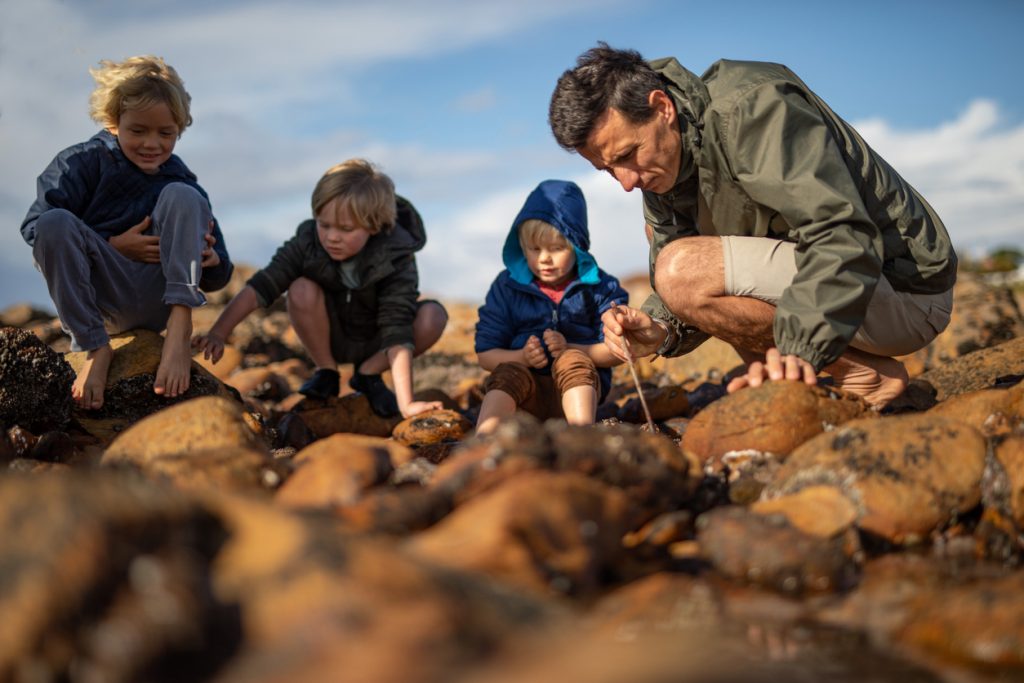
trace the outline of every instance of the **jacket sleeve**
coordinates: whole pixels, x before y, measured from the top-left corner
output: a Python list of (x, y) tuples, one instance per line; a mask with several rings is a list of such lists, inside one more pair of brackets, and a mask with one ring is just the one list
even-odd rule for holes
[(300, 232), (287, 241), (278, 249), (268, 265), (256, 273), (247, 281), (247, 285), (253, 288), (256, 293), (260, 305), (265, 308), (274, 303), (302, 273), (304, 258), (302, 244), (301, 225)]
[(479, 353), (494, 349), (508, 349), (512, 339), (511, 329), (507, 323), (512, 320), (506, 297), (503, 294), (503, 289), (496, 280), (491, 286), (486, 296), (484, 305), (478, 309), (478, 320), (476, 326), (474, 344), (474, 352)]
[(203, 268), (200, 283), (200, 288), (208, 292), (220, 290), (228, 283), (234, 270), (234, 266), (229, 256), (219, 222), (214, 218), (213, 235), (216, 241), (213, 248), (221, 261), (215, 266)]
[(403, 256), (393, 272), (378, 282), (378, 305), (377, 322), (381, 337), (381, 348), (385, 349), (398, 345), (410, 346), (414, 344), (413, 327), (419, 294), (418, 287), (418, 272), (414, 256)]
[(880, 231), (870, 219), (835, 139), (820, 113), (792, 83), (768, 83), (750, 92), (735, 105), (732, 125), (724, 146), (737, 180), (753, 201), (777, 211), (796, 237), (796, 276), (779, 301), (774, 319), (774, 340), (781, 353), (799, 356), (819, 370), (839, 358), (863, 321), (869, 301), (881, 274), (883, 245)]
[[(692, 192), (682, 189), (683, 196), (693, 197), (693, 208), (689, 213), (673, 208), (672, 203), (652, 193), (644, 193), (644, 214), (647, 225), (651, 227), (649, 262), (650, 281), (653, 288), (656, 261), (659, 253), (665, 245), (676, 239), (699, 234), (693, 218), (696, 214), (696, 196), (694, 192), (698, 191), (695, 183)], [(691, 352), (711, 336), (697, 328), (682, 321), (666, 307), (657, 292), (652, 292), (642, 305), (641, 310), (653, 317), (666, 322), (672, 330), (675, 343), (665, 351), (664, 355), (668, 357), (680, 356)]]
[(21, 225), (21, 235), (30, 246), (34, 245), (37, 219), (44, 213), (52, 209), (64, 209), (79, 217), (83, 215), (94, 190), (100, 174), (100, 160), (95, 149), (85, 148), (75, 146), (63, 151), (56, 156), (37, 179), (37, 196)]

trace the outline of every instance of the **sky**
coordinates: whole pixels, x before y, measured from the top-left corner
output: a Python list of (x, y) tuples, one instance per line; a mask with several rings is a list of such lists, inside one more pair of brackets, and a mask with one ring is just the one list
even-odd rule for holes
[(501, 268), (500, 247), (521, 204), (538, 182), (552, 177), (576, 181), (587, 197), (593, 253), (604, 270), (623, 277), (647, 271), (639, 192), (626, 193), (609, 177), (555, 144), (547, 124), (547, 107), (556, 79), (598, 41), (639, 51), (648, 59), (673, 55), (698, 75), (719, 58), (774, 61), (788, 65), (858, 131), (939, 211), (959, 251), (976, 257), (998, 246), (1024, 247), (1024, 43), (1024, 4), (1015, 0), (815, 2), (538, 0), (378, 0), (362, 3), (343, 0), (120, 2), (101, 0), (0, 0), (0, 224), (0, 309), (21, 301), (54, 310), (18, 228), (35, 196), (35, 179), (59, 150), (88, 138), (99, 130), (88, 114), (92, 66), (138, 54), (160, 55), (179, 71), (192, 97), (194, 122), (175, 147), (208, 192), (234, 262), (260, 267), (307, 217), (312, 187), (327, 168), (349, 157), (367, 157), (394, 179), (398, 192), (413, 202), (424, 218), (429, 242), (417, 257), (423, 294), (478, 303)]

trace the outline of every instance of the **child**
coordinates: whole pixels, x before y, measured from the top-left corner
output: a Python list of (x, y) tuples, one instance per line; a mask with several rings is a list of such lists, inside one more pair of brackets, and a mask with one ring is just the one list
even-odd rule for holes
[[(418, 276), (414, 253), (423, 247), (426, 237), (421, 218), (409, 201), (395, 195), (392, 180), (363, 159), (352, 159), (330, 168), (317, 183), (312, 195), (313, 220), (301, 222), (294, 237), (281, 246), (267, 267), (253, 275), (241, 292), (231, 300), (207, 334), (196, 338), (194, 345), (215, 362), (221, 358), (226, 340), (238, 323), (259, 306), (267, 307), (287, 290), (287, 306), (292, 325), (317, 368), (299, 392), (317, 400), (338, 395), (340, 379), (336, 364), (353, 362), (357, 368), (349, 386), (366, 395), (374, 412), (387, 418), (399, 412), (406, 417), (442, 406), (437, 402), (416, 402), (412, 396), (412, 357), (429, 349), (439, 338), (447, 322), (447, 312), (437, 301), (418, 301)], [(397, 396), (386, 387), (379, 374), (390, 366)]]
[(195, 176), (173, 152), (177, 139), (192, 122), (189, 95), (175, 70), (158, 57), (136, 56), (121, 62), (101, 61), (99, 68), (89, 70), (97, 84), (91, 96), (91, 117), (104, 128), (87, 141), (62, 150), (37, 180), (37, 196), (20, 229), (45, 280), (63, 326), (70, 336), (73, 351), (87, 351), (86, 361), (71, 390), (77, 404), (84, 409), (100, 409), (112, 354), (108, 335), (136, 327), (167, 332), (154, 384), (155, 393), (174, 398), (189, 388), (191, 363), (191, 310), (205, 303), (204, 292), (223, 288), (234, 270), (205, 191), (198, 184)]
[(500, 421), (520, 407), (541, 419), (564, 416), (570, 424), (593, 424), (597, 406), (610, 389), (611, 367), (621, 363), (602, 342), (601, 314), (615, 304), (625, 303), (628, 297), (616, 278), (599, 269), (590, 253), (585, 200), (579, 187), (573, 182), (550, 180), (542, 182), (528, 197), (506, 240), (502, 254), (505, 267), (490, 287), (476, 327), (475, 348), (481, 368), (492, 371), (485, 384), (485, 394), (477, 424), (477, 433), (490, 433)]

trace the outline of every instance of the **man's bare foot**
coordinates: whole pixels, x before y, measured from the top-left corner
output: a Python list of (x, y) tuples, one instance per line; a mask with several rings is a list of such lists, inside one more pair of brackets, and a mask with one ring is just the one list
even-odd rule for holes
[(191, 308), (181, 305), (173, 305), (167, 324), (167, 331), (162, 350), (160, 363), (157, 370), (154, 385), (154, 393), (171, 398), (184, 394), (189, 387), (192, 360), (191, 351), (191, 339), (192, 331)]
[(72, 396), (78, 407), (89, 410), (95, 410), (102, 407), (104, 400), (104, 391), (113, 354), (113, 350), (109, 343), (101, 347), (88, 351), (84, 365), (72, 385)]
[(835, 363), (823, 369), (830, 374), (839, 388), (862, 397), (876, 410), (882, 408), (904, 392), (909, 382), (909, 376), (903, 363), (890, 357), (875, 355), (849, 347), (844, 354)]

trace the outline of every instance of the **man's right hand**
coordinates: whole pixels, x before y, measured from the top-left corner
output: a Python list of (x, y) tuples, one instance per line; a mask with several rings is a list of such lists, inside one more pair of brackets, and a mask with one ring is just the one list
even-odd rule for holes
[(160, 263), (159, 237), (143, 234), (150, 226), (152, 219), (148, 216), (139, 223), (119, 235), (115, 235), (109, 239), (109, 244), (125, 257), (132, 260), (147, 263)]
[(659, 325), (655, 323), (649, 315), (638, 309), (618, 305), (608, 309), (602, 316), (604, 342), (614, 356), (624, 361), (632, 360), (623, 340), (627, 340), (633, 359), (650, 355), (656, 352), (666, 338), (666, 331)]

